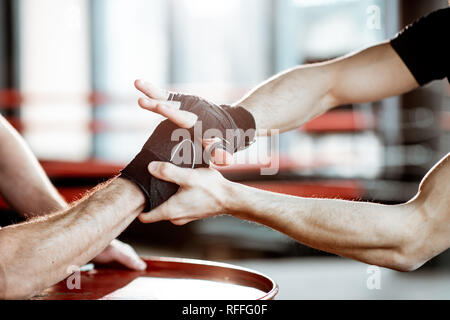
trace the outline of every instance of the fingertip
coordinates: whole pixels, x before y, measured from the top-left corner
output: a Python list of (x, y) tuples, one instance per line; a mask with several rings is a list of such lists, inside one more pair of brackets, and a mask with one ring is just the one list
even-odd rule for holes
[(185, 219), (178, 219), (170, 220), (171, 223), (175, 225), (180, 226), (185, 225), (197, 219), (193, 218), (195, 219), (187, 218), (183, 218)]
[(148, 164), (148, 169), (150, 173), (154, 173), (158, 168), (160, 162), (156, 161), (153, 161)]
[(138, 104), (142, 107), (144, 107), (146, 104), (146, 99), (142, 97), (139, 97), (138, 102)]
[(141, 213), (138, 217), (139, 221), (146, 224), (151, 223), (157, 222), (163, 220), (163, 218), (158, 210), (157, 209), (159, 208), (155, 208), (150, 211)]
[(170, 221), (173, 225), (180, 226), (184, 225), (186, 223), (182, 220), (170, 220)]
[(134, 83), (135, 87), (138, 89), (144, 85), (144, 81), (141, 79), (136, 79)]
[(147, 216), (147, 214), (145, 213), (141, 213), (138, 217), (139, 221), (143, 223), (146, 223), (148, 221)]
[(140, 258), (138, 258), (140, 259), (136, 261), (135, 266), (136, 264), (136, 269), (140, 271), (142, 271), (146, 270), (147, 266), (146, 262), (144, 261)]

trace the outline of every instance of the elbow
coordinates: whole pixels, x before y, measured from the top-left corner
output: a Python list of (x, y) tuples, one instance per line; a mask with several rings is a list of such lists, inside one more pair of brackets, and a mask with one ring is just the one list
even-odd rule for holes
[(409, 203), (398, 207), (403, 211), (402, 218), (396, 229), (395, 235), (389, 249), (385, 252), (385, 262), (383, 266), (395, 270), (402, 272), (410, 272), (418, 269), (432, 257), (432, 247), (429, 247), (429, 239), (431, 232), (430, 222), (423, 208), (414, 203)]
[(409, 221), (409, 225), (403, 227), (399, 237), (397, 245), (392, 250), (391, 248), (389, 256), (391, 270), (392, 269), (403, 272), (410, 272), (418, 269), (433, 256), (427, 253), (430, 252), (427, 239), (430, 234), (428, 230), (426, 220), (423, 215), (418, 212), (410, 212)]
[(404, 272), (409, 272), (414, 271), (421, 267), (427, 260), (423, 258), (422, 254), (417, 251), (417, 240), (412, 240), (412, 242), (407, 244), (402, 245), (395, 249), (391, 251), (388, 255), (388, 263), (387, 267), (397, 271)]
[(415, 271), (423, 265), (425, 261), (419, 259), (416, 255), (409, 253), (402, 253), (396, 252), (391, 254), (389, 261), (385, 267), (401, 272), (408, 272)]

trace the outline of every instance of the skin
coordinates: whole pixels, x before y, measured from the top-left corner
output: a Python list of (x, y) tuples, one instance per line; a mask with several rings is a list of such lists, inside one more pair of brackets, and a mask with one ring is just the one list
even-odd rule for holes
[(18, 299), (30, 297), (68, 276), (70, 266), (81, 266), (92, 259), (105, 249), (112, 240), (116, 237), (141, 213), (144, 206), (144, 197), (136, 185), (125, 179), (116, 178), (104, 185), (100, 186), (89, 195), (70, 208), (62, 211), (37, 218), (31, 221), (6, 227), (0, 230), (0, 251), (2, 255), (0, 262), (0, 298), (7, 299)]
[(30, 297), (45, 288), (63, 279), (68, 275), (67, 268), (74, 265), (79, 266), (92, 260), (96, 263), (107, 263), (116, 261), (132, 269), (142, 270), (147, 267), (130, 246), (115, 239), (142, 210), (144, 199), (134, 184), (119, 178), (114, 179), (108, 183), (97, 188), (82, 200), (70, 206), (65, 202), (53, 186), (35, 157), (18, 133), (13, 129), (5, 119), (0, 117), (0, 188), (0, 192), (6, 201), (17, 213), (29, 219), (27, 222), (10, 226), (0, 229), (0, 298), (9, 299)]
[[(281, 232), (309, 246), (364, 262), (402, 271), (415, 270), (431, 258), (444, 251), (450, 246), (450, 184), (450, 154), (447, 154), (424, 178), (415, 197), (406, 203), (398, 205), (384, 205), (372, 203), (326, 199), (312, 199), (278, 194), (249, 187), (228, 181), (214, 168), (188, 169), (178, 167), (169, 163), (154, 162), (149, 165), (149, 172), (156, 177), (180, 185), (179, 191), (167, 201), (150, 212), (141, 214), (138, 219), (147, 223), (168, 219), (178, 226), (192, 221), (221, 214), (229, 214), (239, 218), (263, 224)], [(339, 105), (374, 101), (407, 92), (418, 87), (418, 83), (388, 42), (381, 44), (344, 57), (323, 63), (295, 67), (273, 77), (257, 87), (235, 104), (244, 107), (254, 115), (258, 131), (262, 134), (267, 129), (278, 129), (282, 132), (297, 128), (311, 119)], [(191, 127), (195, 121), (164, 102), (166, 95), (165, 91), (138, 80), (135, 86), (148, 97), (139, 101), (141, 107), (165, 116), (181, 126)], [(230, 156), (219, 154), (221, 160)]]

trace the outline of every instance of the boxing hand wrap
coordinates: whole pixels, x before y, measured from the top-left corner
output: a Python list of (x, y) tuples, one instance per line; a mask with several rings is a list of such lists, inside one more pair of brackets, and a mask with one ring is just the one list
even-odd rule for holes
[[(136, 156), (121, 172), (121, 177), (128, 179), (137, 184), (145, 195), (146, 201), (144, 213), (158, 206), (177, 192), (179, 185), (158, 179), (149, 173), (147, 167), (150, 162), (157, 161), (173, 162), (173, 157), (183, 143), (189, 143), (192, 147), (188, 160), (176, 164), (182, 167), (196, 168), (209, 166), (209, 157), (203, 157), (203, 152), (195, 153), (198, 149), (203, 151), (201, 144), (204, 135), (210, 128), (221, 134), (219, 141), (211, 147), (210, 152), (216, 148), (221, 148), (231, 153), (235, 152), (246, 147), (253, 142), (255, 134), (255, 121), (252, 115), (242, 107), (232, 107), (225, 105), (219, 106), (195, 96), (178, 94), (170, 94), (168, 100), (179, 101), (181, 105), (180, 109), (194, 113), (198, 118), (195, 127), (188, 130), (189, 139), (173, 141), (172, 134), (175, 130), (180, 128), (168, 120), (161, 122), (144, 145), (142, 149)], [(200, 126), (202, 137), (194, 137), (195, 128)], [(186, 160), (186, 154), (182, 158)]]

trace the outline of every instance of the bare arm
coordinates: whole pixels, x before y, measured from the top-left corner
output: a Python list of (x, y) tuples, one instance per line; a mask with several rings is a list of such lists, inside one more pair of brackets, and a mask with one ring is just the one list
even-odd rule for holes
[[(18, 213), (27, 218), (46, 215), (55, 212), (61, 211), (69, 206), (60, 195), (50, 181), (38, 161), (17, 131), (0, 115), (0, 193), (9, 205), (12, 208)], [(93, 261), (97, 263), (107, 263), (112, 261), (116, 261), (130, 268), (139, 270), (144, 267), (144, 263), (130, 246), (118, 240), (113, 240), (109, 246), (96, 257)]]
[(68, 275), (68, 267), (74, 265), (79, 266), (89, 261), (100, 252), (134, 220), (144, 207), (144, 198), (139, 188), (127, 180), (121, 178), (117, 178), (103, 188), (100, 188), (74, 206), (62, 212), (36, 218), (28, 222), (6, 227), (0, 230), (0, 297), (9, 299), (29, 297), (39, 292), (43, 289), (61, 280)]
[(258, 129), (278, 129), (283, 132), (297, 128), (311, 119), (325, 112), (334, 107), (348, 103), (357, 103), (373, 101), (400, 94), (416, 88), (418, 84), (408, 69), (389, 43), (383, 43), (350, 55), (323, 63), (299, 66), (275, 76), (260, 85), (235, 104), (244, 107), (252, 113), (255, 118)]
[[(258, 86), (233, 105), (245, 107), (254, 116), (257, 130), (260, 135), (271, 134), (267, 130), (276, 129), (282, 132), (291, 130), (299, 127), (311, 119), (337, 106), (350, 103), (359, 103), (378, 100), (406, 92), (418, 87), (416, 80), (388, 41), (350, 55), (322, 63), (298, 66), (283, 72), (269, 79)], [(177, 109), (179, 105), (166, 101), (170, 93), (142, 80), (136, 80), (135, 85), (138, 90), (145, 94), (147, 98), (140, 98), (138, 102), (141, 107), (164, 116), (182, 128), (191, 128), (197, 120), (196, 114)], [(212, 153), (212, 162), (218, 165), (232, 164), (232, 155), (220, 149), (215, 149)], [(206, 149), (215, 143), (204, 139), (203, 144)]]
[(31, 216), (41, 215), (60, 210), (68, 206), (51, 183), (37, 160), (16, 130), (0, 115), (0, 193), (11, 207), (18, 213), (28, 217)]
[[(263, 135), (267, 134), (266, 130), (275, 129), (285, 132), (299, 127), (311, 119), (337, 106), (350, 103), (360, 103), (378, 100), (407, 92), (419, 86), (412, 74), (389, 43), (385, 42), (358, 52), (336, 59), (321, 63), (298, 66), (274, 76), (256, 87), (233, 105), (241, 105), (253, 114), (259, 133)], [(192, 127), (197, 119), (195, 115), (178, 109), (166, 101), (170, 93), (138, 79), (135, 83), (136, 88), (148, 97), (139, 99), (139, 105), (143, 108), (162, 115), (181, 127), (186, 128)], [(218, 164), (231, 163), (231, 156), (223, 155), (221, 151), (217, 156), (217, 163), (214, 154), (212, 160)]]
[(417, 196), (406, 204), (392, 205), (338, 200), (301, 198), (266, 192), (234, 184), (231, 188), (233, 196), (238, 198), (232, 202), (232, 213), (238, 217), (264, 224), (276, 229), (309, 246), (365, 262), (404, 271), (414, 270), (430, 259), (450, 247), (450, 184), (450, 153), (429, 172), (422, 182)]
[(326, 199), (313, 199), (290, 196), (260, 190), (228, 181), (213, 169), (190, 169), (180, 168), (169, 163), (157, 163), (150, 169), (152, 174), (159, 178), (179, 184), (181, 188), (179, 192), (160, 206), (148, 213), (140, 215), (141, 222), (154, 222), (160, 220), (170, 220), (176, 224), (184, 224), (194, 220), (224, 213), (230, 214), (236, 217), (260, 223), (284, 233), (298, 241), (312, 247), (368, 263), (404, 271), (414, 270), (450, 246), (450, 183), (450, 154), (448, 154), (424, 178), (417, 196), (407, 203), (399, 205), (384, 205), (372, 203)]

